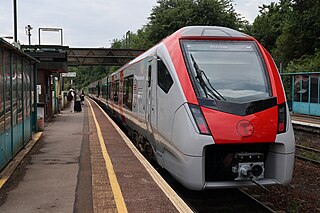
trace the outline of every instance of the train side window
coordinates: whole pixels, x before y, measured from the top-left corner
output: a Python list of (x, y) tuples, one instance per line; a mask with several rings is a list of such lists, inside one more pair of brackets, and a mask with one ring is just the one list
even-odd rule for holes
[(124, 78), (123, 81), (123, 106), (127, 106), (127, 78)]
[(118, 103), (118, 99), (119, 85), (119, 81), (115, 81), (114, 83), (113, 94), (113, 101), (117, 103)]
[(167, 68), (161, 59), (158, 58), (158, 70), (157, 68), (158, 76), (158, 86), (166, 93), (168, 93), (170, 89), (173, 84), (173, 80)]
[(101, 94), (102, 98), (106, 99), (107, 95), (107, 84), (105, 83), (103, 84), (102, 85), (102, 96)]
[(152, 69), (151, 65), (149, 65), (148, 70), (148, 87), (152, 86), (151, 85), (151, 73)]
[(124, 98), (123, 105), (126, 107), (131, 110), (132, 110), (132, 106), (133, 92), (133, 77), (132, 75), (127, 77), (124, 80), (124, 93), (123, 100)]
[(108, 84), (108, 95), (107, 99), (111, 99), (111, 91), (112, 93), (111, 88), (112, 85), (110, 81)]

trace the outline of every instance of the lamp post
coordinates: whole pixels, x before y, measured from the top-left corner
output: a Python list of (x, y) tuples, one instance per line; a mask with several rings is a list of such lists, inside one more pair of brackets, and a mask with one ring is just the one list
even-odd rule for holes
[(25, 28), (26, 34), (28, 37), (29, 45), (31, 45), (31, 30), (33, 29), (31, 25), (27, 25)]
[(130, 48), (130, 32), (129, 30), (126, 34), (125, 39), (126, 37), (126, 48)]
[(13, 4), (14, 16), (14, 42), (16, 43), (18, 39), (17, 38), (17, 4), (16, 0), (13, 0)]

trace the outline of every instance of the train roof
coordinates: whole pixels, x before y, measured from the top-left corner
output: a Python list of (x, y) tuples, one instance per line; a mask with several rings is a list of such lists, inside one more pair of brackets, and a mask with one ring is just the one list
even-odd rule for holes
[(233, 29), (225, 27), (215, 26), (188, 26), (190, 27), (185, 27), (180, 29), (180, 38), (189, 37), (223, 37), (242, 38), (252, 38), (248, 35)]

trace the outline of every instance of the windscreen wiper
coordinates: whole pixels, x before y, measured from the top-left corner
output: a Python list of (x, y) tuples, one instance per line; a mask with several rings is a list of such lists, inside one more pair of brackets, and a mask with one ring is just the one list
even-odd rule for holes
[[(215, 98), (219, 100), (223, 99), (225, 101), (227, 100), (211, 85), (210, 81), (203, 70), (200, 69), (194, 58), (192, 54), (190, 54), (191, 58), (193, 62), (193, 65), (195, 69), (197, 74), (195, 78), (199, 81), (200, 85), (204, 92), (206, 96), (207, 99), (209, 95), (211, 98)], [(204, 81), (203, 76), (204, 76), (207, 81), (207, 83)]]

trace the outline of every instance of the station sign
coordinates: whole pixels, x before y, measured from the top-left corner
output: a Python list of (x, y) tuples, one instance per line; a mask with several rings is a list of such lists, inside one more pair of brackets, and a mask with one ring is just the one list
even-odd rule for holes
[(76, 77), (76, 72), (69, 72), (67, 73), (61, 73), (61, 77)]

